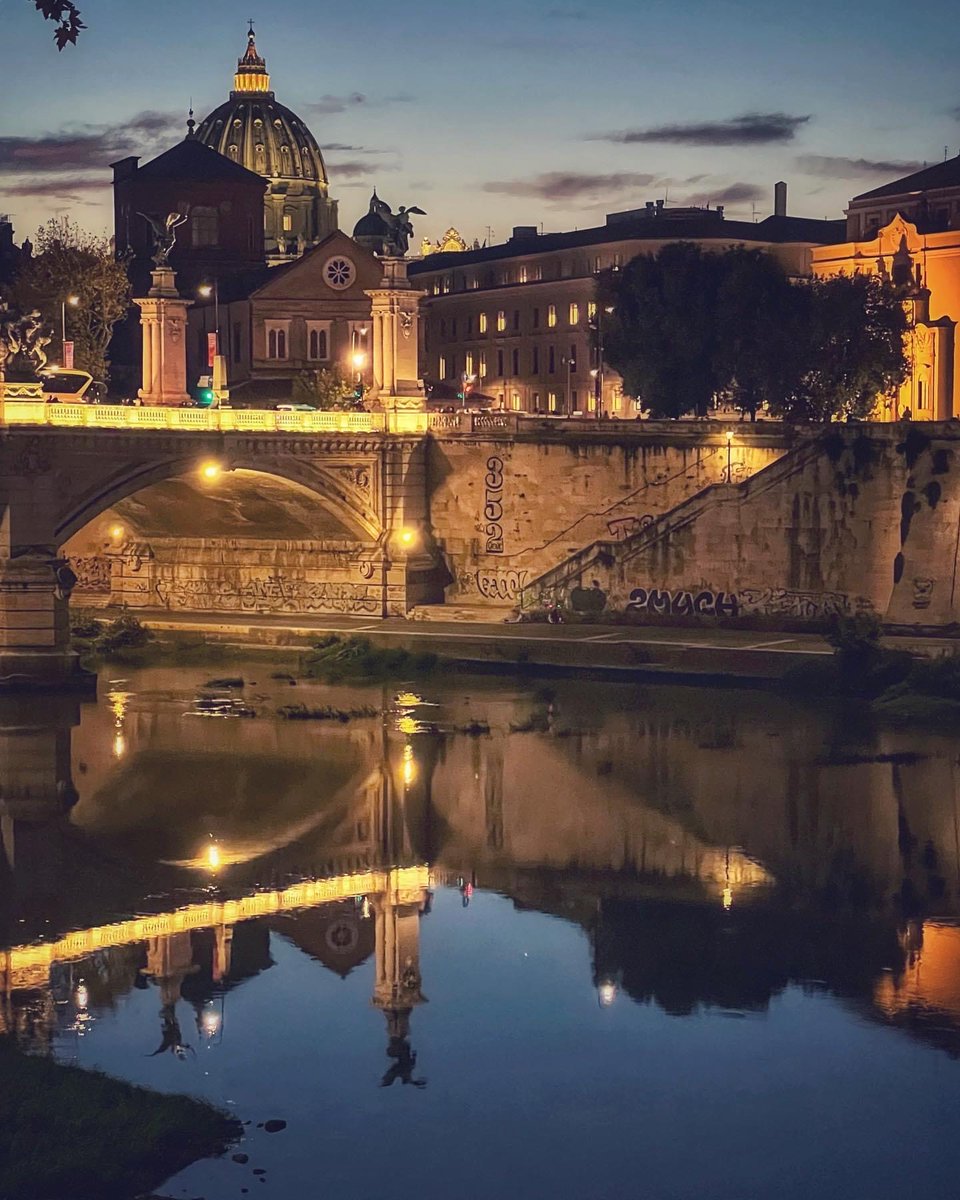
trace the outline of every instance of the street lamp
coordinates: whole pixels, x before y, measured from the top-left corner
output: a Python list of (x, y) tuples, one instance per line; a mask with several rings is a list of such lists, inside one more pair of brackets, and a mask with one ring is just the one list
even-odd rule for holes
[(732, 483), (732, 444), (734, 435), (732, 431), (728, 430), (725, 435), (726, 439), (727, 458), (726, 475), (726, 481), (728, 484)]
[(612, 314), (615, 310), (613, 305), (608, 306), (598, 306), (596, 316), (597, 350), (597, 367), (590, 372), (594, 379), (594, 389), (596, 412), (596, 420), (601, 421), (602, 415), (604, 351), (603, 334), (603, 314)]
[(79, 296), (72, 294), (62, 299), (61, 304), (61, 365), (67, 367), (65, 346), (67, 341), (66, 336), (66, 306), (77, 307), (80, 301)]
[(201, 284), (198, 288), (198, 294), (204, 298), (209, 298), (212, 296), (214, 301), (215, 345), (215, 356), (220, 354), (219, 341), (219, 310), (218, 281), (216, 276), (212, 283)]

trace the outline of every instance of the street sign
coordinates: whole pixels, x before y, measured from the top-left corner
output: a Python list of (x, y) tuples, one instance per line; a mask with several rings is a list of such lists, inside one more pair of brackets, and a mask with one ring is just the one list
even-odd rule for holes
[(63, 342), (63, 367), (66, 369), (74, 369), (74, 340), (67, 340)]

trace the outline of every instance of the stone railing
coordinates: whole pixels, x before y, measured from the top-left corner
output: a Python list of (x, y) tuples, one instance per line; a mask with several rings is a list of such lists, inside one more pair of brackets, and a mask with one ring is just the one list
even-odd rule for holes
[(42, 425), (59, 427), (161, 430), (284, 433), (367, 433), (414, 434), (427, 432), (430, 418), (426, 412), (296, 412), (254, 409), (222, 409), (143, 407), (115, 405), (94, 405), (8, 400), (0, 404), (0, 426)]

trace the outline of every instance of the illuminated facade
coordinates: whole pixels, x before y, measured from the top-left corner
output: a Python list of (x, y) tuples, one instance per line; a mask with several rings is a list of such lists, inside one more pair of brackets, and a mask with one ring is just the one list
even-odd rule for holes
[[(810, 276), (812, 248), (843, 235), (840, 223), (789, 217), (781, 211), (756, 224), (726, 220), (722, 209), (668, 209), (656, 203), (642, 209), (608, 215), (605, 226), (568, 233), (542, 235), (534, 226), (518, 226), (505, 244), (467, 251), (435, 253), (410, 266), (411, 281), (426, 291), (422, 320), (421, 373), (438, 394), (458, 392), (463, 376), (475, 377), (474, 392), (490, 397), (497, 408), (531, 412), (595, 412), (596, 339), (591, 326), (596, 317), (594, 299), (596, 273), (628, 262), (639, 254), (655, 254), (671, 241), (692, 241), (706, 249), (721, 251), (740, 245), (769, 250), (792, 277)], [(603, 411), (614, 415), (635, 416), (633, 402), (623, 396), (620, 378), (608, 367), (603, 374)]]
[(816, 248), (813, 253), (813, 272), (820, 277), (861, 273), (882, 275), (901, 289), (911, 325), (906, 348), (912, 372), (897, 394), (880, 400), (874, 418), (893, 421), (908, 415), (921, 420), (946, 420), (957, 415), (960, 404), (960, 365), (955, 361), (954, 332), (960, 314), (960, 157), (954, 158), (855, 197), (847, 210), (846, 242)]
[(229, 100), (214, 109), (197, 127), (196, 140), (268, 181), (264, 205), (264, 235), (268, 263), (287, 262), (319, 243), (337, 229), (337, 201), (330, 199), (326, 169), (319, 145), (310, 130), (298, 116), (275, 99), (264, 58), (258, 53), (251, 21), (246, 51), (239, 60)]

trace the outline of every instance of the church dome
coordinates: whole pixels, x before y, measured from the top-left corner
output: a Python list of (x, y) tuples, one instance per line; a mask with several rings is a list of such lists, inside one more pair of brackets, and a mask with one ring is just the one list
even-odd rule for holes
[(275, 262), (292, 257), (318, 242), (337, 228), (335, 202), (328, 199), (328, 178), (319, 143), (300, 117), (275, 99), (264, 59), (258, 52), (251, 22), (246, 51), (238, 61), (231, 98), (212, 111), (196, 128), (194, 138), (227, 158), (267, 179), (270, 185), (265, 200), (265, 230), (269, 255)]

